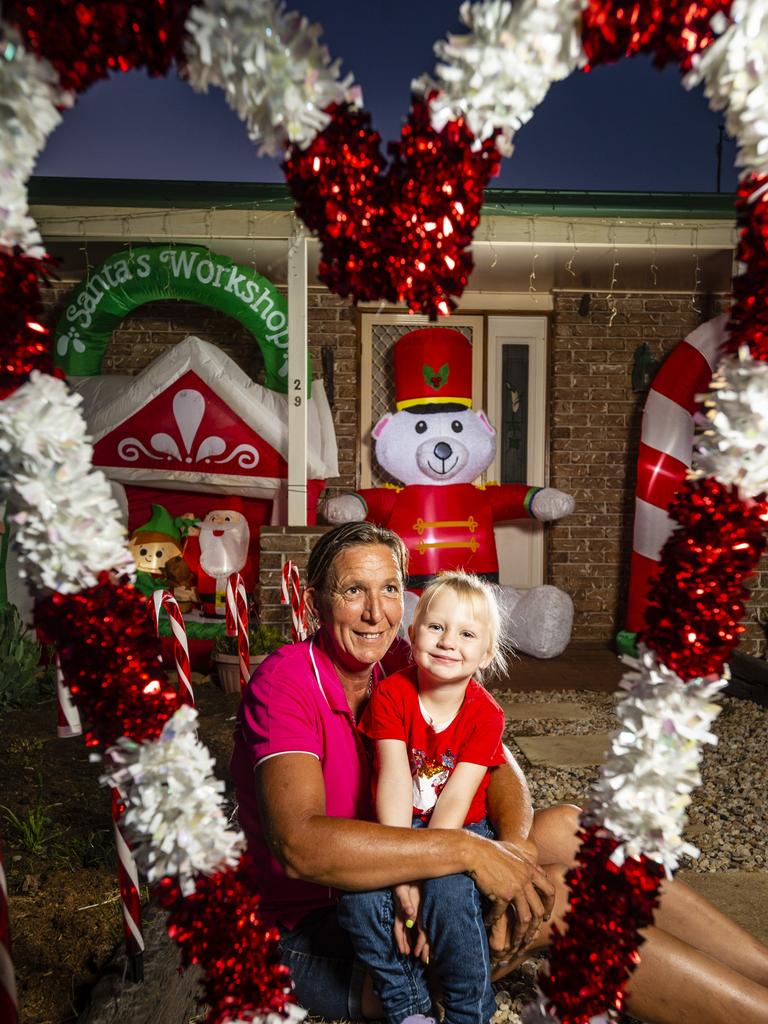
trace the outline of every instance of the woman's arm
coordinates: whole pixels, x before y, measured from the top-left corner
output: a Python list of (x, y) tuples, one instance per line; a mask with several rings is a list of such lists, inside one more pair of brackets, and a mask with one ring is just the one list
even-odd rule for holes
[(499, 839), (507, 842), (519, 844), (526, 854), (536, 858), (536, 846), (528, 840), (533, 821), (533, 807), (529, 788), (523, 772), (507, 747), (503, 750), (508, 763), (492, 769), (487, 794), (489, 813)]
[(465, 831), (398, 828), (380, 824), (326, 816), (324, 783), (319, 761), (311, 755), (286, 753), (261, 762), (255, 769), (255, 781), (265, 837), (287, 875), (354, 892), (422, 879), (470, 871), (483, 894), (505, 903), (536, 888), (549, 895), (555, 891), (542, 872), (512, 849)]
[(413, 784), (406, 745), (403, 740), (377, 740), (378, 772), (376, 786), (376, 809), (378, 821), (383, 824), (411, 828), (413, 813)]
[(457, 765), (439, 796), (429, 823), (429, 828), (459, 829), (463, 827), (470, 806), (479, 786), (488, 770), (486, 766), (463, 762)]

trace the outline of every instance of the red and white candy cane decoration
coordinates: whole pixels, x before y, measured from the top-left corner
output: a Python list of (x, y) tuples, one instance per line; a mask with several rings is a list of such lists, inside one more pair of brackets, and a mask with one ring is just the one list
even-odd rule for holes
[(165, 608), (168, 615), (173, 636), (173, 646), (175, 662), (180, 686), (179, 694), (182, 701), (194, 707), (195, 703), (194, 693), (191, 683), (191, 669), (188, 642), (185, 622), (177, 601), (170, 591), (156, 590), (152, 596), (152, 605), (156, 626), (159, 634), (161, 608)]
[(6, 1024), (15, 1024), (18, 1020), (18, 1009), (15, 976), (12, 961), (7, 886), (3, 863), (2, 850), (0, 845), (0, 1020)]
[(249, 630), (248, 625), (248, 604), (247, 595), (243, 581), (239, 573), (234, 573), (228, 578), (226, 592), (226, 631), (228, 636), (237, 636), (241, 690), (248, 684), (250, 676)]
[(284, 563), (282, 570), (281, 593), (281, 603), (285, 605), (290, 604), (291, 610), (292, 639), (294, 643), (302, 641), (307, 638), (308, 632), (306, 618), (306, 609), (303, 589), (301, 586), (299, 570), (293, 561), (289, 560)]
[(57, 709), (58, 717), (57, 734), (59, 738), (70, 738), (82, 734), (82, 726), (79, 711), (72, 701), (70, 691), (64, 680), (58, 656), (56, 654)]
[(694, 429), (693, 415), (698, 405), (696, 396), (706, 391), (718, 360), (718, 352), (728, 337), (727, 329), (728, 314), (722, 314), (695, 329), (670, 352), (654, 378), (644, 408), (638, 457), (633, 548), (631, 563), (626, 629), (635, 633), (643, 629), (650, 580), (659, 568), (661, 551), (674, 526), (666, 511), (691, 466)]
[(137, 867), (130, 847), (123, 831), (123, 819), (124, 805), (118, 789), (111, 788), (113, 829), (118, 861), (118, 877), (123, 914), (123, 924), (127, 956), (132, 981), (139, 981), (143, 979), (143, 953), (145, 946), (142, 929), (142, 920), (139, 881)]

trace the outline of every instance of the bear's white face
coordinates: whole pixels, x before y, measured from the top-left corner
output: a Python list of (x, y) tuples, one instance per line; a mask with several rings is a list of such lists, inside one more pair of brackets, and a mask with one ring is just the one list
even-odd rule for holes
[(385, 416), (374, 426), (375, 454), (379, 465), (403, 484), (441, 484), (472, 483), (494, 460), (496, 448), (496, 433), (484, 413), (467, 409), (460, 412), (420, 413), (405, 411)]

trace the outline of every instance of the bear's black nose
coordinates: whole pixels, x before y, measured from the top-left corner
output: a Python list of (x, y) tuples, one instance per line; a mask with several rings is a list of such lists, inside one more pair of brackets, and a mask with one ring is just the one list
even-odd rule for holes
[(438, 442), (434, 448), (434, 453), (437, 458), (443, 461), (447, 460), (452, 454), (452, 448), (447, 442)]

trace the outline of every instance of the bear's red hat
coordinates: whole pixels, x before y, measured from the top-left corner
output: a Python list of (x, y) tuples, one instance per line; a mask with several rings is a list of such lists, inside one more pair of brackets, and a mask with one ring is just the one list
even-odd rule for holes
[(472, 347), (468, 339), (456, 329), (428, 327), (405, 333), (396, 343), (393, 349), (393, 358), (396, 408), (400, 411), (427, 405), (454, 405), (472, 407)]

